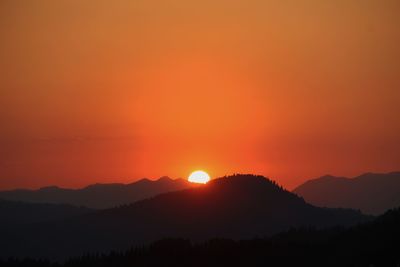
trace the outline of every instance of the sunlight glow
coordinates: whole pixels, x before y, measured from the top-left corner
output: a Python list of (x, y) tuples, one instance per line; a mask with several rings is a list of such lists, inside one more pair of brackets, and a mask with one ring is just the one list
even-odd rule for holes
[(188, 178), (188, 181), (191, 182), (196, 183), (200, 183), (205, 184), (210, 181), (210, 176), (205, 172), (201, 170), (197, 170), (197, 171), (192, 172)]

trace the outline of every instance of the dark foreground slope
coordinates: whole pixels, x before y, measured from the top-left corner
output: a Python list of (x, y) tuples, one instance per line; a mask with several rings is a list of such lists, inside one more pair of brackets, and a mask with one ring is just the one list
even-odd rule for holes
[(307, 202), (317, 206), (335, 208), (347, 208), (358, 209), (367, 214), (379, 215), (390, 209), (400, 206), (400, 172), (391, 172), (393, 173), (381, 174), (368, 173), (351, 179), (340, 177), (326, 176), (316, 179), (308, 181), (296, 188), (293, 192), (304, 198)]
[(202, 187), (165, 194), (124, 207), (116, 208), (87, 215), (80, 218), (61, 221), (57, 223), (35, 224), (28, 227), (21, 227), (18, 231), (4, 233), (0, 243), (0, 252), (3, 257), (12, 255), (19, 256), (62, 258), (91, 251), (106, 252), (110, 250), (122, 250), (134, 245), (144, 244), (167, 237), (181, 237), (199, 241), (217, 237), (222, 238), (245, 239), (265, 236), (284, 231), (291, 227), (311, 226), (326, 227), (337, 225), (350, 225), (371, 219), (359, 213), (351, 210), (317, 208), (306, 203), (300, 198), (261, 176), (243, 175), (238, 175), (229, 177), (217, 179)]
[(102, 255), (98, 254), (93, 254), (70, 259), (62, 264), (52, 263), (48, 261), (28, 260), (12, 260), (0, 262), (0, 266), (9, 267), (19, 266), (24, 267), (98, 267), (155, 266), (194, 267), (239, 266), (243, 267), (264, 266), (305, 266), (309, 267), (352, 266), (390, 266), (395, 267), (400, 266), (399, 246), (400, 242), (400, 209), (388, 212), (374, 221), (349, 228), (351, 229), (335, 228), (322, 230), (310, 229), (293, 229), (287, 232), (269, 238), (240, 241), (236, 241), (229, 239), (214, 239), (199, 243), (194, 243), (186, 239), (164, 239), (156, 242), (146, 247), (138, 247), (122, 252), (114, 252)]
[(128, 204), (163, 193), (190, 188), (196, 186), (183, 179), (171, 179), (167, 177), (163, 177), (155, 181), (144, 179), (128, 184), (94, 184), (81, 189), (70, 189), (60, 188), (55, 186), (42, 188), (38, 190), (28, 190), (24, 189), (5, 191), (0, 192), (0, 198), (16, 201), (39, 203), (69, 204), (77, 206), (85, 206), (90, 208), (99, 209), (111, 208), (123, 204)]
[(92, 212), (93, 210), (83, 207), (76, 207), (71, 205), (57, 204), (50, 204), (28, 203), (13, 201), (0, 200), (0, 228), (9, 227), (18, 227), (18, 225), (23, 225), (42, 222), (59, 220), (74, 217)]

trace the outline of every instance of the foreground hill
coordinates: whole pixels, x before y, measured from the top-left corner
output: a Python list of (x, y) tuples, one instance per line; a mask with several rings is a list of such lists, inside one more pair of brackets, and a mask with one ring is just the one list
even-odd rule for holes
[(18, 256), (45, 257), (63, 258), (69, 256), (82, 254), (89, 251), (98, 251), (102, 252), (125, 249), (133, 245), (145, 244), (166, 237), (181, 237), (199, 241), (217, 237), (223, 238), (244, 239), (266, 236), (287, 230), (291, 227), (309, 226), (326, 227), (337, 225), (351, 225), (372, 219), (352, 210), (318, 208), (310, 205), (302, 199), (278, 186), (273, 182), (261, 176), (245, 175), (236, 175), (228, 177), (217, 179), (202, 187), (164, 194), (127, 206), (101, 211), (83, 216), (79, 218), (66, 220), (55, 223), (36, 224), (21, 228), (14, 232), (1, 233), (0, 252), (3, 257), (13, 255)]
[(14, 201), (18, 201), (38, 203), (68, 204), (78, 206), (85, 206), (90, 208), (99, 209), (111, 208), (119, 205), (132, 203), (136, 201), (151, 197), (162, 193), (180, 190), (196, 186), (192, 183), (190, 183), (183, 179), (178, 179), (174, 180), (167, 177), (163, 177), (155, 181), (144, 179), (138, 181), (130, 184), (94, 184), (81, 189), (68, 189), (56, 187), (47, 187), (36, 190), (27, 190), (23, 189), (0, 192), (0, 198)]
[(358, 209), (367, 214), (379, 215), (390, 209), (400, 206), (400, 172), (391, 172), (393, 173), (381, 174), (368, 173), (354, 178), (349, 178), (326, 176), (316, 179), (308, 181), (296, 188), (293, 192), (304, 198), (307, 202), (317, 206), (336, 208), (347, 208)]
[(94, 211), (84, 207), (76, 207), (71, 205), (59, 204), (43, 204), (29, 203), (1, 200), (0, 198), (0, 227), (6, 227), (27, 224), (58, 220), (64, 219), (77, 216), (88, 213)]
[(101, 266), (105, 267), (146, 266), (203, 267), (232, 266), (250, 267), (257, 266), (298, 266), (317, 267), (324, 266), (328, 267), (345, 266), (400, 266), (400, 255), (398, 251), (400, 240), (400, 208), (388, 212), (371, 222), (355, 226), (348, 229), (340, 228), (334, 228), (322, 230), (310, 229), (295, 229), (267, 238), (237, 241), (229, 239), (213, 239), (200, 243), (194, 243), (186, 239), (164, 239), (153, 243), (149, 246), (143, 247), (138, 247), (122, 252), (115, 252), (104, 255), (96, 254), (87, 255), (82, 257), (72, 258), (62, 264), (52, 263), (48, 261), (28, 260), (18, 260), (12, 259), (4, 262), (0, 261), (0, 266), (9, 267), (19, 266), (24, 267), (60, 267)]

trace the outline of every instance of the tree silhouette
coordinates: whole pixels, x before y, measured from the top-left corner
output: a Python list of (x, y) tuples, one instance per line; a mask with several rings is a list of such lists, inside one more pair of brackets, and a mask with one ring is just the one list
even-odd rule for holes
[(337, 266), (400, 266), (400, 209), (389, 211), (372, 222), (358, 225), (347, 229), (340, 227), (325, 229), (306, 228), (294, 229), (269, 238), (236, 241), (228, 239), (212, 239), (202, 243), (194, 243), (186, 239), (176, 239), (170, 238), (161, 240), (144, 247), (135, 247), (123, 252), (113, 252), (106, 254), (89, 254), (70, 259), (63, 263), (53, 263), (48, 261), (27, 259), (22, 260), (12, 259), (5, 261), (0, 261), (0, 266), (9, 267), (15, 267), (19, 266), (26, 267), (106, 267), (145, 266), (190, 266), (197, 267), (212, 266)]

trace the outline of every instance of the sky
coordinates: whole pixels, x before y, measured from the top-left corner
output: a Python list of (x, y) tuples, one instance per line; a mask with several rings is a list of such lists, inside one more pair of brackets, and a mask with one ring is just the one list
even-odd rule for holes
[(31, 188), (53, 185), (68, 187), (81, 187), (92, 183), (131, 182), (144, 177), (154, 179), (164, 175), (185, 178), (195, 169), (204, 169), (213, 177), (234, 173), (264, 174), (290, 190), (306, 180), (327, 174), (342, 176), (355, 176), (365, 172), (386, 172), (400, 170), (400, 2), (396, 0), (220, 0), (189, 1), (185, 0), (120, 0), (112, 1), (92, 0), (27, 1), (1, 0), (0, 6), (0, 189)]

